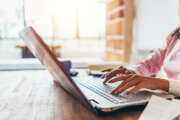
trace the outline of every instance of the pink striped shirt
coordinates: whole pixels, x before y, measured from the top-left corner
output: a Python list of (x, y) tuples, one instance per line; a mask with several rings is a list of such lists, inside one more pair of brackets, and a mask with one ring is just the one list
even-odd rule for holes
[(150, 76), (155, 74), (159, 72), (163, 65), (164, 70), (166, 73), (168, 77), (168, 78), (177, 80), (178, 78), (180, 81), (180, 36), (179, 38), (180, 32), (180, 27), (179, 27), (176, 29), (167, 37), (166, 42), (166, 47), (162, 48), (159, 49), (153, 52), (148, 58), (143, 61), (138, 63), (136, 68), (138, 72), (142, 75), (146, 76)]

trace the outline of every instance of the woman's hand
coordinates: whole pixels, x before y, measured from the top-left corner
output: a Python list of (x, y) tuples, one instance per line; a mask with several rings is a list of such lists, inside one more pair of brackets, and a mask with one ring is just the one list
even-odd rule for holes
[(125, 74), (123, 75), (122, 75), (116, 78), (109, 81), (109, 83), (113, 83), (119, 81), (124, 81), (111, 93), (116, 95), (121, 93), (127, 89), (134, 86), (135, 87), (131, 89), (131, 90), (126, 93), (128, 94), (132, 94), (136, 92), (142, 88), (152, 89), (153, 90), (160, 89), (166, 91), (168, 91), (169, 87), (169, 81), (164, 79), (150, 77), (146, 77), (135, 74), (131, 74), (127, 75)]
[(135, 74), (135, 73), (133, 70), (129, 70), (126, 68), (122, 66), (118, 67), (120, 68), (114, 70), (112, 69), (106, 69), (101, 72), (109, 72), (104, 75), (103, 76), (104, 79), (105, 77), (104, 84), (108, 82), (111, 78), (117, 75), (125, 74), (126, 75), (131, 74)]

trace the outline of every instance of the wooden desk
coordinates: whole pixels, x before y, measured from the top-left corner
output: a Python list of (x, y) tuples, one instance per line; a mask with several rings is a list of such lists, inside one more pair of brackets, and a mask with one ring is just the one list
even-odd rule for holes
[(56, 84), (55, 85), (51, 76), (48, 72), (44, 70), (45, 71), (22, 71), (0, 72), (0, 120), (137, 120), (141, 113), (144, 107), (136, 108), (131, 108), (122, 110), (110, 115), (102, 116), (98, 116), (84, 108), (78, 101), (74, 99), (65, 92)]

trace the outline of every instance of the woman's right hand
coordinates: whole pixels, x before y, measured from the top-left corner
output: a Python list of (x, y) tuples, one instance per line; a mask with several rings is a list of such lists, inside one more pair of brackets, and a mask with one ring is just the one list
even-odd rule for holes
[(108, 72), (104, 75), (103, 76), (102, 78), (105, 78), (104, 83), (104, 84), (108, 82), (111, 78), (117, 75), (123, 75), (132, 74), (136, 74), (135, 71), (131, 70), (128, 69), (122, 66), (121, 66), (117, 69), (112, 70), (114, 69), (106, 69), (101, 72)]

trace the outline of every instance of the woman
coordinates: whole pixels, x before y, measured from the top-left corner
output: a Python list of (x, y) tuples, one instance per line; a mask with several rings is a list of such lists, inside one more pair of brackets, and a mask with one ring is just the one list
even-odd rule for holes
[[(140, 89), (142, 88), (146, 88), (155, 90), (156, 89), (160, 89), (169, 92), (178, 96), (180, 96), (180, 81), (177, 80), (180, 80), (180, 27), (177, 28), (177, 29), (170, 34), (167, 38), (166, 43), (166, 47), (157, 50), (145, 60), (137, 64), (136, 65), (135, 70), (130, 70), (121, 66), (120, 68), (113, 70), (111, 70), (105, 75), (105, 79), (104, 83), (108, 83), (106, 82), (113, 83), (119, 81), (124, 81), (111, 93), (115, 94), (119, 94), (125, 90), (129, 88), (135, 86), (131, 90), (126, 93), (128, 94), (132, 94), (136, 92)], [(169, 79), (150, 77), (158, 73), (162, 68), (166, 74), (168, 78)], [(113, 78), (115, 77), (114, 76), (118, 75), (118, 77)], [(110, 70), (105, 70), (105, 71), (109, 71)]]

